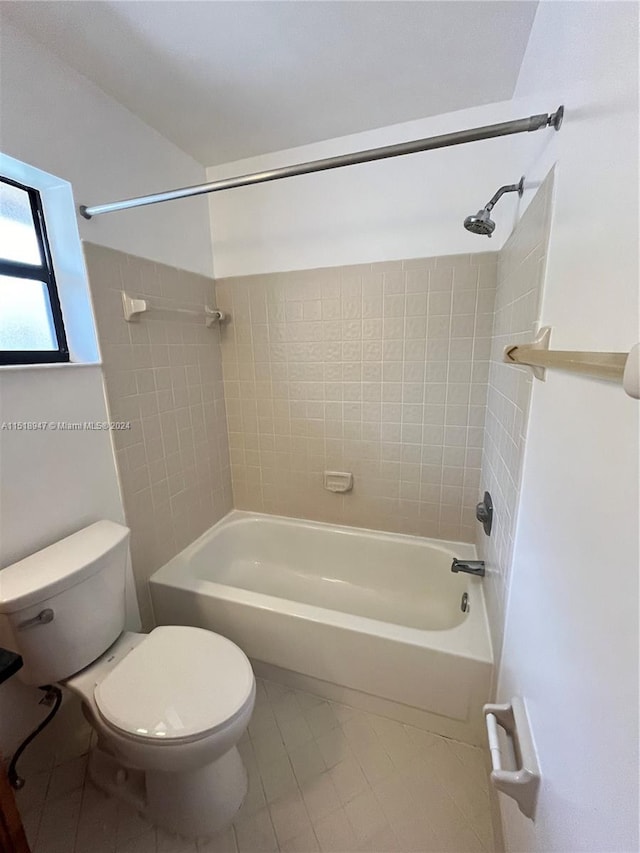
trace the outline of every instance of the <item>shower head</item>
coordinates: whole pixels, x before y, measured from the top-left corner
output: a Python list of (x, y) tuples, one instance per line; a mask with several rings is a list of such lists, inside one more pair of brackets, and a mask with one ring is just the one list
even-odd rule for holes
[(523, 195), (524, 175), (520, 180), (518, 184), (506, 185), (500, 188), (486, 205), (474, 215), (470, 215), (464, 219), (464, 228), (475, 234), (491, 237), (496, 226), (490, 215), (493, 208), (503, 194), (510, 192), (517, 192), (520, 197)]
[(464, 221), (464, 227), (469, 231), (475, 234), (484, 235), (491, 237), (495, 227), (495, 222), (491, 219), (487, 208), (484, 208), (476, 214), (467, 216)]

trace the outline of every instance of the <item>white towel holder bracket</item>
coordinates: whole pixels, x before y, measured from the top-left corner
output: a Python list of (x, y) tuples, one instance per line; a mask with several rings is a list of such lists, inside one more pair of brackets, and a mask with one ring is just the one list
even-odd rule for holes
[(635, 399), (640, 399), (640, 343), (633, 346), (629, 352), (569, 351), (549, 350), (551, 327), (541, 327), (534, 341), (504, 346), (502, 361), (508, 364), (529, 367), (535, 378), (544, 381), (547, 369), (552, 368), (566, 371), (597, 379), (621, 384), (626, 394)]
[[(487, 704), (482, 708), (485, 716), (492, 764), (491, 781), (495, 788), (515, 800), (521, 812), (528, 818), (534, 818), (540, 781), (540, 775), (535, 751), (529, 728), (525, 707), (521, 698), (514, 696), (509, 704)], [(508, 737), (510, 756), (506, 756), (499, 739), (498, 726), (504, 729)], [(514, 769), (504, 769), (505, 757), (509, 764), (516, 764)]]
[(140, 319), (140, 315), (151, 310), (156, 310), (204, 318), (206, 326), (210, 327), (215, 323), (222, 323), (227, 319), (227, 315), (219, 309), (206, 306), (199, 310), (177, 307), (167, 304), (153, 304), (146, 298), (137, 298), (130, 296), (127, 292), (122, 291), (123, 312), (126, 322), (136, 322)]

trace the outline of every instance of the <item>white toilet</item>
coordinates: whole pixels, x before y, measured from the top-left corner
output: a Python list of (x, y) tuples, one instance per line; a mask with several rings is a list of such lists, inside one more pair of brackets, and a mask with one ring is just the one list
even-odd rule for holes
[(100, 521), (5, 569), (0, 574), (0, 644), (21, 654), (25, 664), (19, 675), (25, 683), (40, 686), (58, 682), (81, 697), (85, 714), (98, 735), (98, 745), (90, 757), (90, 776), (99, 787), (130, 802), (153, 823), (188, 837), (208, 837), (228, 825), (242, 804), (247, 788), (247, 776), (236, 745), (249, 723), (255, 699), (255, 679), (248, 658), (231, 641), (201, 628), (178, 626), (158, 627), (149, 634), (124, 632), (128, 529), (111, 521)]

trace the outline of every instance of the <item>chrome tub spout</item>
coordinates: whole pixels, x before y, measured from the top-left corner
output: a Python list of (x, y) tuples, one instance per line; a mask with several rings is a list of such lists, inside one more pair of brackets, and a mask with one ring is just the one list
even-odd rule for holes
[(476, 561), (470, 560), (459, 560), (454, 557), (451, 567), (451, 571), (455, 573), (462, 572), (481, 577), (485, 577), (485, 562), (481, 560)]

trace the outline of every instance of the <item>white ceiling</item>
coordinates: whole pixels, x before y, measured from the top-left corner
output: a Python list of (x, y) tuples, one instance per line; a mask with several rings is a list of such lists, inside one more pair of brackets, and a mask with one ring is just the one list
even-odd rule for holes
[(3, 14), (201, 163), (211, 165), (410, 120), (511, 98), (538, 3), (524, 0), (422, 0), (418, 2), (279, 0), (216, 2), (204, 0), (166, 0), (159, 2), (49, 0), (45, 2), (3, 2)]

